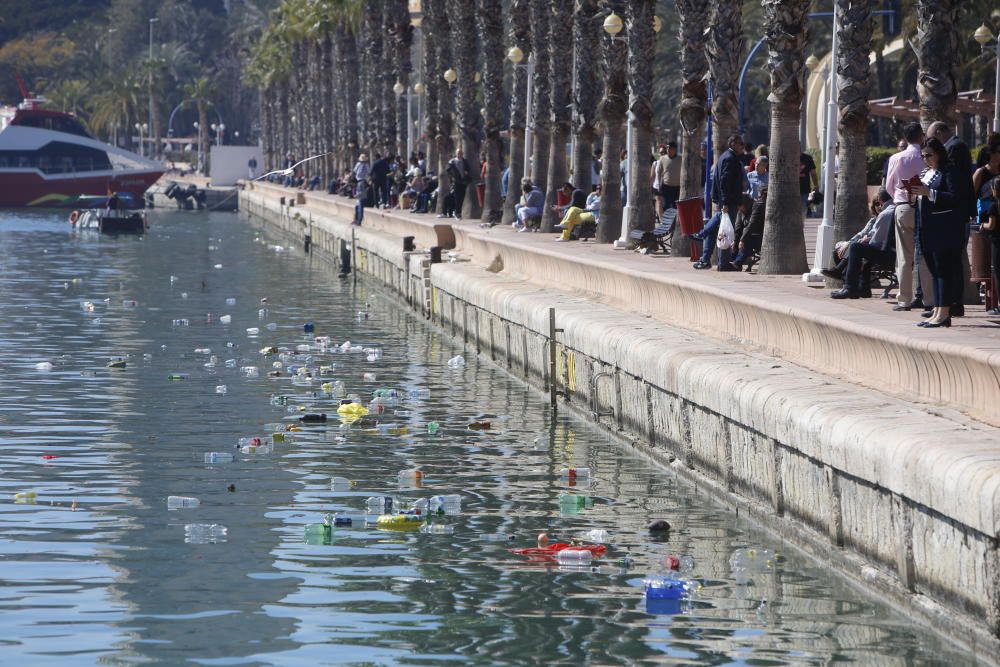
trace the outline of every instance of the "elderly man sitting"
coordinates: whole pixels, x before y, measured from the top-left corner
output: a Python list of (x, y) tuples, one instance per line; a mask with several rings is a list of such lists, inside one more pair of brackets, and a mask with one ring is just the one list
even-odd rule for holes
[(844, 279), (844, 287), (831, 293), (831, 299), (854, 299), (871, 296), (870, 285), (871, 268), (875, 265), (895, 265), (895, 236), (892, 232), (895, 228), (895, 208), (891, 197), (886, 190), (881, 190), (878, 197), (881, 208), (862, 230), (849, 241), (840, 266), (836, 269), (823, 271), (825, 276)]

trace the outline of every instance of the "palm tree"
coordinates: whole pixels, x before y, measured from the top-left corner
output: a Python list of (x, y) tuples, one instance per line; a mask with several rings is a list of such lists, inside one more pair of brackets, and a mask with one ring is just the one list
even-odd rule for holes
[(60, 82), (54, 89), (46, 92), (46, 96), (52, 104), (58, 107), (63, 112), (79, 115), (83, 114), (92, 95), (90, 88), (87, 82), (77, 79), (71, 79)]
[(527, 60), (530, 56), (531, 32), (529, 0), (512, 0), (510, 10), (511, 37), (514, 45), (521, 50), (524, 59), (521, 64), (515, 66), (512, 78), (512, 84), (509, 135), (510, 143), (508, 185), (508, 193), (504, 203), (502, 220), (505, 225), (515, 221), (515, 206), (520, 196), (520, 183), (527, 171), (527, 163), (525, 153), (525, 130), (527, 82)]
[(835, 0), (837, 1), (839, 57), (836, 64), (839, 83), (838, 95), (840, 144), (836, 204), (834, 215), (834, 239), (849, 238), (859, 230), (867, 216), (867, 177), (865, 165), (865, 154), (869, 109), (868, 105), (870, 81), (869, 53), (871, 49), (872, 31), (871, 0)]
[(381, 26), (381, 2), (370, 1), (363, 4), (362, 28), (360, 34), (363, 47), (360, 69), (362, 82), (362, 109), (360, 115), (366, 150), (372, 160), (383, 135), (381, 125), (382, 118), (380, 112), (382, 96), (383, 68), (383, 48)]
[(213, 93), (214, 85), (205, 75), (195, 79), (183, 88), (187, 103), (193, 103), (197, 109), (199, 121), (198, 134), (198, 150), (204, 162), (198, 167), (204, 169), (204, 173), (208, 173), (209, 159), (207, 152), (208, 108), (212, 103), (210, 99)]
[(738, 97), (738, 84), (740, 68), (744, 58), (746, 43), (743, 33), (742, 0), (727, 0), (715, 4), (713, 17), (711, 21), (708, 44), (710, 57), (709, 62), (713, 87), (712, 116), (713, 126), (713, 151), (715, 156), (720, 155), (727, 147), (727, 138), (739, 131), (740, 123)]
[(649, 177), (652, 142), (652, 102), (654, 46), (654, 0), (630, 0), (631, 9), (628, 25), (630, 104), (632, 131), (632, 140), (629, 146), (628, 187), (629, 229), (653, 229), (655, 213)]
[(957, 24), (960, 0), (916, 0), (917, 27), (915, 39), (911, 40), (911, 47), (916, 53), (918, 62), (917, 85), (921, 123), (925, 129), (934, 121), (952, 122), (953, 111), (957, 96), (957, 87), (955, 77), (955, 62), (958, 52)]
[(340, 169), (347, 169), (352, 166), (357, 156), (359, 145), (358, 105), (359, 99), (359, 65), (357, 39), (353, 22), (344, 20), (338, 27), (336, 34), (336, 44), (337, 66), (335, 70), (341, 84), (335, 94), (340, 109), (341, 123), (338, 134), (338, 146)]
[(421, 27), (423, 47), (422, 82), (424, 86), (424, 100), (423, 104), (424, 126), (422, 130), (427, 140), (426, 164), (428, 171), (432, 170), (437, 171), (438, 157), (436, 139), (439, 123), (438, 102), (442, 80), (438, 74), (444, 70), (438, 59), (438, 50), (435, 45), (440, 41), (438, 12), (440, 3), (436, 0), (423, 0), (422, 5), (423, 19)]
[(765, 16), (765, 32), (769, 53), (767, 66), (770, 76), (771, 129), (769, 191), (766, 208), (764, 233), (759, 270), (761, 274), (799, 274), (808, 270), (799, 189), (799, 161), (801, 150), (799, 138), (800, 107), (805, 83), (804, 53), (808, 40), (807, 15), (811, 0), (762, 0)]
[[(457, 91), (457, 113), (461, 148), (472, 169), (472, 182), (477, 181), (479, 172), (480, 137), (482, 120), (477, 95), (478, 82), (477, 55), (477, 35), (474, 29), (476, 0), (449, 0), (450, 15), (454, 26), (461, 28), (452, 31), (454, 67), (458, 76), (456, 83)], [(482, 213), (474, 187), (470, 187), (463, 202), (461, 214), (464, 219), (478, 219)]]
[[(541, 223), (542, 232), (551, 232), (558, 221), (558, 214), (554, 207), (556, 203), (556, 195), (563, 183), (567, 181), (567, 163), (566, 146), (571, 130), (571, 69), (560, 64), (556, 66), (564, 52), (564, 41), (550, 38), (549, 44), (551, 99), (553, 125), (551, 137), (547, 179), (548, 187)], [(572, 22), (572, 0), (551, 0), (550, 26), (567, 26)]]
[[(437, 198), (437, 213), (443, 213), (445, 201), (443, 194), (450, 190), (450, 181), (446, 168), (453, 151), (452, 133), (453, 127), (454, 93), (452, 84), (448, 83), (440, 86), (438, 93), (438, 122), (435, 140), (438, 156), (437, 172), (439, 185), (438, 190), (441, 194)], [(433, 13), (437, 20), (437, 30), (438, 38), (435, 44), (437, 48), (437, 58), (439, 69), (446, 70), (452, 66), (452, 24), (446, 4), (446, 0), (424, 0), (424, 7), (434, 6)], [(443, 77), (443, 71), (429, 73), (430, 76)]]
[(549, 81), (550, 62), (549, 57), (550, 28), (549, 23), (549, 2), (545, 0), (531, 0), (532, 50), (535, 56), (533, 76), (533, 107), (531, 111), (531, 120), (533, 128), (533, 148), (532, 155), (526, 155), (525, 160), (531, 166), (528, 170), (534, 183), (545, 193), (547, 189), (548, 163), (551, 121), (551, 103)]
[[(402, 84), (404, 91), (410, 91), (410, 76), (412, 72), (411, 49), (413, 38), (413, 29), (410, 22), (408, 0), (389, 0), (386, 5), (386, 15), (392, 19), (388, 23), (390, 31), (389, 35), (393, 48), (393, 70), (396, 75), (395, 80), (390, 82), (393, 87), (397, 81)], [(405, 154), (407, 138), (412, 131), (412, 123), (407, 114), (408, 107), (401, 98), (397, 103), (395, 124), (396, 130), (396, 154), (408, 160), (409, 156)]]
[[(90, 119), (91, 129), (96, 133), (102, 133), (108, 136), (114, 135), (117, 144), (118, 128), (126, 129), (131, 127), (131, 119), (138, 116), (140, 89), (138, 78), (132, 75), (113, 77), (101, 85), (102, 92), (95, 96), (93, 103), (93, 109)], [(125, 132), (126, 137), (130, 136), (132, 132)], [(128, 138), (124, 143), (128, 144)]]
[[(679, 38), (681, 49), (682, 96), (679, 111), (679, 118), (682, 129), (681, 199), (699, 196), (701, 189), (701, 175), (704, 167), (700, 152), (707, 111), (707, 96), (706, 79), (709, 69), (705, 36), (710, 8), (709, 0), (676, 0), (679, 17)], [(687, 256), (689, 252), (689, 240), (680, 231), (680, 225), (675, 225), (672, 248), (674, 255)]]
[(575, 72), (573, 87), (574, 132), (575, 144), (573, 159), (573, 182), (575, 187), (589, 193), (593, 185), (592, 176), (593, 145), (596, 133), (598, 93), (597, 66), (598, 51), (593, 47), (600, 41), (600, 24), (596, 19), (599, 9), (598, 0), (577, 0), (574, 13), (573, 26)]
[(394, 60), (395, 34), (395, 0), (379, 0), (376, 4), (381, 6), (381, 38), (383, 51), (381, 55), (382, 65), (379, 71), (381, 109), (381, 142), (383, 155), (390, 159), (396, 153), (397, 123), (397, 110), (398, 102), (397, 97), (393, 89), (397, 78), (401, 73), (396, 71)]
[(482, 0), (479, 11), (479, 26), (483, 44), (483, 93), (485, 116), (485, 138), (486, 174), (482, 221), (489, 223), (501, 222), (503, 202), (501, 190), (501, 175), (503, 168), (503, 145), (501, 137), (501, 130), (503, 122), (503, 64), (504, 58), (503, 47), (502, 0)]
[[(625, 40), (604, 34), (602, 38), (604, 66), (604, 93), (599, 105), (600, 120), (603, 130), (603, 165), (601, 173), (602, 193), (600, 202), (597, 241), (609, 244), (618, 237), (622, 222), (621, 175), (619, 155), (625, 143), (625, 125), (628, 108), (628, 92), (627, 45)], [(604, 3), (605, 9), (599, 16), (614, 14), (621, 18), (626, 14), (626, 6), (622, 0), (609, 0)]]

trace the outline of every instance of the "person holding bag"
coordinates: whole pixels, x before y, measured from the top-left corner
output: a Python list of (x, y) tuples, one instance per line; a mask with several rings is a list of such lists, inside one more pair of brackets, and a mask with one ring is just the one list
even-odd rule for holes
[[(710, 269), (712, 264), (712, 256), (714, 252), (723, 214), (730, 216), (735, 215), (742, 201), (746, 175), (740, 157), (745, 151), (744, 139), (739, 135), (732, 135), (728, 141), (728, 149), (721, 154), (712, 171), (712, 201), (720, 208), (699, 233), (690, 235), (692, 239), (704, 242), (704, 247), (700, 260), (693, 265), (695, 269)], [(719, 255), (719, 270), (731, 270), (728, 249), (721, 249)]]

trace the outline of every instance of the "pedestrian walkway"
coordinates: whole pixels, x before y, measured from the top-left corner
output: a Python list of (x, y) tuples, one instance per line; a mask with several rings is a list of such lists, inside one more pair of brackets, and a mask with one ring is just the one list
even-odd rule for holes
[[(485, 230), (475, 222), (447, 220), (404, 212), (366, 209), (365, 226), (400, 236), (413, 235), (421, 248), (437, 244), (435, 226), (445, 221), (455, 238), (455, 252), (483, 266), (500, 263), (504, 274), (520, 276), (540, 285), (585, 294), (606, 304), (796, 363), (823, 374), (847, 380), (933, 406), (948, 406), (988, 423), (1000, 424), (1000, 406), (992, 399), (1000, 385), (1000, 317), (986, 315), (981, 306), (968, 306), (966, 318), (956, 318), (952, 329), (925, 330), (916, 326), (921, 320), (920, 311), (892, 312), (890, 300), (873, 299), (834, 301), (828, 297), (829, 290), (807, 287), (799, 276), (774, 276), (694, 270), (686, 258), (643, 255), (591, 242), (554, 243), (555, 234), (518, 233), (503, 224)], [(331, 212), (348, 220), (353, 201), (318, 193), (299, 193), (300, 211)], [(253, 184), (281, 196), (296, 196), (289, 191), (270, 185)], [(819, 219), (809, 219), (806, 233), (814, 238)]]

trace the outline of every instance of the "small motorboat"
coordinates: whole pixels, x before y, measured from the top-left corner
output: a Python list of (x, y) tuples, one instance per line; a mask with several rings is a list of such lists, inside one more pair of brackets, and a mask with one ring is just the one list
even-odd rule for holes
[(94, 230), (106, 234), (143, 234), (148, 228), (148, 220), (144, 211), (84, 209), (86, 210), (74, 210), (69, 217), (70, 224), (80, 230)]

